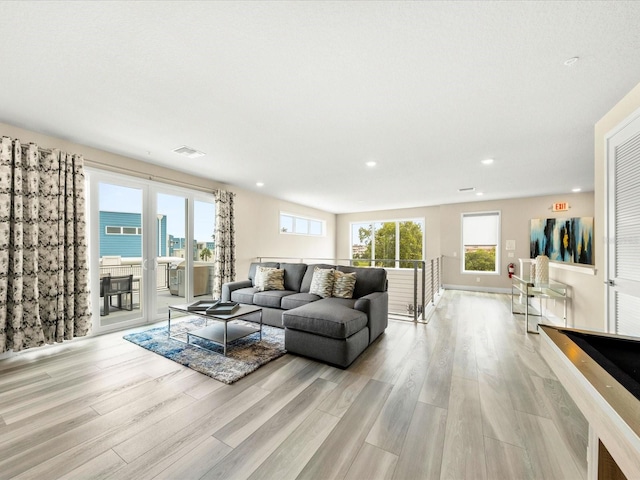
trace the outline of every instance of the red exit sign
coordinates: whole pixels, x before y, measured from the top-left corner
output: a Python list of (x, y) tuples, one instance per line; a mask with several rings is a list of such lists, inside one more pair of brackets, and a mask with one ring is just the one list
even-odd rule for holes
[(566, 202), (557, 202), (553, 204), (553, 206), (552, 210), (555, 212), (564, 211), (568, 211), (569, 207), (568, 203)]

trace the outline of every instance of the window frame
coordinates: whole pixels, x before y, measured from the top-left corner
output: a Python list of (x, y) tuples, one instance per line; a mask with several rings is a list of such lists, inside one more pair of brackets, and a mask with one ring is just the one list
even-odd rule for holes
[[(460, 233), (461, 255), (461, 274), (468, 275), (500, 275), (501, 265), (501, 254), (500, 250), (501, 240), (501, 210), (492, 210), (490, 211), (462, 212), (460, 219)], [(466, 270), (466, 252), (464, 240), (464, 221), (465, 217), (480, 217), (483, 216), (497, 216), (495, 255), (495, 270), (491, 271), (470, 270)]]
[[(295, 214), (283, 211), (279, 211), (279, 233), (283, 235), (295, 235), (299, 236), (322, 237), (326, 237), (326, 221), (321, 219), (311, 217), (303, 215)], [(283, 231), (282, 220), (283, 217), (289, 217), (292, 221), (292, 231)], [(297, 219), (302, 225), (304, 221), (307, 222), (306, 232), (296, 232), (296, 227)], [(312, 223), (319, 224), (320, 226), (320, 233), (311, 233), (312, 227), (311, 229)]]
[[(426, 221), (425, 217), (413, 217), (411, 218), (406, 218), (382, 220), (370, 220), (354, 221), (349, 223), (349, 260), (360, 260), (353, 258), (353, 225), (371, 225), (372, 231), (372, 249), (370, 266), (374, 267), (376, 262), (375, 255), (375, 224), (395, 223), (395, 252), (394, 267), (382, 267), (404, 270), (410, 269), (410, 267), (400, 267), (400, 262), (425, 261), (426, 253)], [(400, 254), (400, 224), (404, 222), (412, 222), (421, 224), (422, 228), (422, 238), (421, 253), (422, 259), (410, 260), (399, 258)]]
[[(142, 227), (128, 226), (105, 225), (105, 235), (123, 235), (128, 236), (139, 235), (143, 234), (141, 233)], [(132, 228), (136, 229), (136, 233), (128, 233), (123, 230), (126, 228)], [(118, 232), (109, 232), (109, 229), (118, 229)]]

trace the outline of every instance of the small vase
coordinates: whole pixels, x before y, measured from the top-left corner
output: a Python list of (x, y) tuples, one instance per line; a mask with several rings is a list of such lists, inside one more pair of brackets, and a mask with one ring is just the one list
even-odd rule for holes
[(542, 284), (547, 285), (549, 282), (549, 258), (545, 255), (540, 255), (536, 257), (535, 280), (535, 284)]

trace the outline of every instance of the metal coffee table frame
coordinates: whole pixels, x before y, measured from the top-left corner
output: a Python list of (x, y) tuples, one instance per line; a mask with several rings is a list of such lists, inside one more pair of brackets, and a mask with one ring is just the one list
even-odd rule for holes
[[(190, 337), (192, 336), (210, 341), (223, 347), (224, 356), (227, 356), (227, 347), (230, 342), (257, 332), (259, 332), (260, 340), (262, 340), (262, 308), (249, 305), (241, 305), (236, 311), (229, 315), (217, 314), (210, 314), (200, 311), (188, 311), (189, 304), (168, 305), (168, 337), (174, 340), (211, 351), (215, 353), (215, 351), (202, 346), (190, 343)], [(172, 311), (203, 318), (205, 323), (204, 327), (186, 332), (187, 342), (171, 334), (171, 315)], [(249, 326), (231, 323), (233, 321), (258, 312), (260, 315), (259, 328)], [(208, 325), (208, 319), (217, 322), (212, 325)]]

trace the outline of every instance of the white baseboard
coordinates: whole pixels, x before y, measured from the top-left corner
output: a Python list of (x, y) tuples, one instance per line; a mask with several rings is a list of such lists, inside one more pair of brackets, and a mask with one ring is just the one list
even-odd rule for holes
[(472, 291), (488, 293), (498, 293), (511, 294), (511, 288), (487, 287), (478, 286), (458, 285), (452, 285), (446, 284), (442, 286), (444, 289), (457, 290)]

